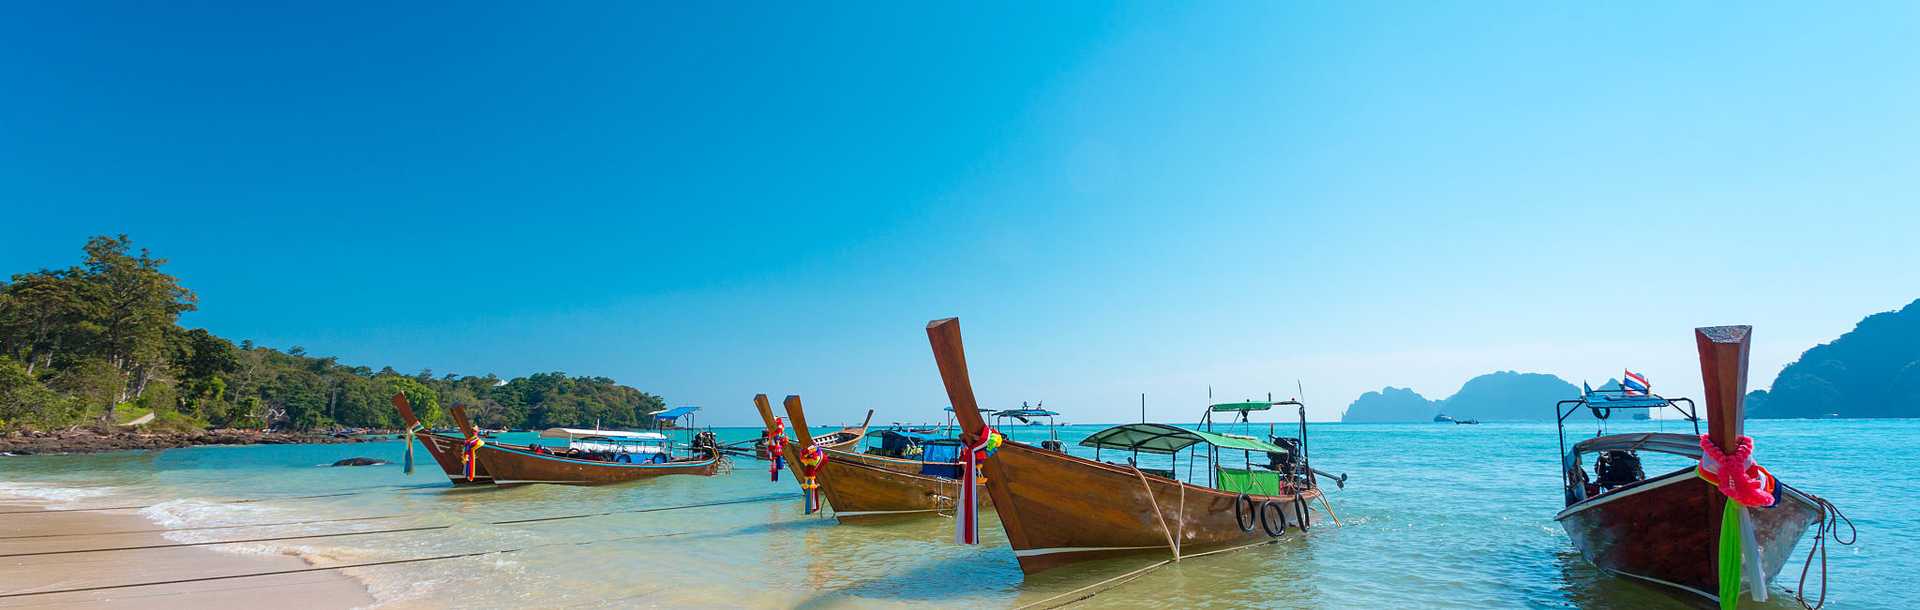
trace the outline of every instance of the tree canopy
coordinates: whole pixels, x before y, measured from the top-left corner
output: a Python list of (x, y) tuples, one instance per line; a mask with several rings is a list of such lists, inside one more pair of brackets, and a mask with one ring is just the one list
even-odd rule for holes
[(92, 238), (85, 246), (81, 266), (16, 274), (0, 285), (0, 427), (44, 429), (113, 421), (115, 410), (151, 410), (161, 428), (233, 427), (307, 429), (339, 427), (397, 428), (400, 421), (388, 401), (394, 393), (404, 393), (428, 426), (447, 426), (445, 406), (465, 404), (481, 426), (520, 428), (593, 425), (640, 427), (652, 423), (647, 415), (666, 406), (660, 397), (599, 377), (570, 377), (558, 371), (505, 380), (492, 375), (434, 377), (430, 370), (407, 376), (385, 366), (378, 370), (341, 364), (334, 357), (314, 357), (297, 345), (283, 352), (244, 341), (238, 344), (204, 330), (179, 327), (180, 314), (196, 309), (197, 297), (160, 268), (166, 263), (122, 236)]

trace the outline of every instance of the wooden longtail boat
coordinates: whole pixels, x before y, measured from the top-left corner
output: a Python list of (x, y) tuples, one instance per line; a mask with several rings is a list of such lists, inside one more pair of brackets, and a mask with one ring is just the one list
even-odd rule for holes
[[(957, 471), (955, 464), (878, 456), (838, 449), (823, 449), (828, 458), (817, 476), (821, 493), (839, 522), (856, 522), (931, 515), (952, 511), (961, 484), (956, 478), (936, 474)], [(788, 396), (783, 403), (796, 435), (803, 439), (810, 438), (801, 399), (797, 396)], [(803, 472), (797, 456), (807, 449), (808, 442), (783, 438), (790, 470), (798, 480)], [(770, 434), (778, 428), (767, 397), (763, 394), (755, 396), (755, 403)]]
[[(846, 427), (834, 432), (813, 438), (813, 443), (825, 449), (844, 451), (857, 451), (859, 444), (865, 437), (874, 412), (870, 408), (862, 425), (855, 427)], [(764, 461), (770, 460), (770, 455), (763, 439), (755, 443), (754, 452), (756, 459)]]
[[(720, 472), (723, 459), (717, 450), (696, 448), (700, 455), (670, 459), (661, 463), (642, 462), (632, 463), (574, 458), (538, 451), (533, 448), (484, 443), (476, 451), (479, 462), (498, 484), (539, 483), (588, 484), (615, 483), (674, 474), (711, 476)], [(467, 417), (463, 406), (455, 405), (450, 412), (469, 441), (477, 436), (477, 431)]]
[[(1728, 497), (1691, 466), (1653, 477), (1644, 477), (1638, 454), (1648, 451), (1699, 461), (1704, 452), (1693, 402), (1684, 398), (1666, 399), (1650, 392), (1588, 391), (1582, 398), (1558, 403), (1566, 507), (1556, 516), (1577, 549), (1592, 564), (1604, 570), (1720, 601), (1723, 590), (1721, 569), (1722, 531)], [(1745, 590), (1761, 598), (1806, 530), (1826, 518), (1831, 504), (1782, 482), (1772, 482), (1774, 505), (1746, 507), (1754, 547), (1738, 568), (1739, 578), (1727, 594)], [(1705, 391), (1709, 441), (1730, 456), (1742, 440), (1750, 331), (1748, 325), (1695, 329)], [(1611, 434), (1583, 440), (1567, 450), (1564, 420), (1584, 407), (1603, 420), (1617, 410), (1677, 408), (1693, 422), (1694, 434), (1654, 433)], [(1594, 479), (1589, 479), (1581, 458), (1596, 454)]]
[[(1225, 550), (1278, 540), (1289, 526), (1304, 529), (1312, 523), (1307, 501), (1322, 497), (1299, 447), (1283, 447), (1248, 437), (1222, 435), (1157, 424), (1138, 424), (1112, 429), (1106, 445), (1177, 457), (1177, 451), (1210, 443), (1209, 477), (1218, 469), (1219, 489), (1195, 485), (1132, 466), (1103, 463), (1006, 440), (986, 460), (987, 488), (1022, 570), (1029, 574), (1084, 560), (1144, 552), (1172, 553), (1174, 559), (1211, 550)], [(926, 330), (948, 395), (964, 432), (962, 442), (977, 443), (988, 430), (971, 387), (957, 318), (932, 321)], [(1222, 467), (1217, 457), (1220, 448), (1287, 454), (1288, 473)], [(1300, 424), (1304, 440), (1304, 406)]]

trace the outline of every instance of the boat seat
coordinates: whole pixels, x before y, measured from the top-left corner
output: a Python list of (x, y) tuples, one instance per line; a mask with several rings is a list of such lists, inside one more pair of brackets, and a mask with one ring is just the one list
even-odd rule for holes
[(1218, 489), (1233, 493), (1244, 493), (1250, 495), (1279, 495), (1281, 486), (1280, 473), (1269, 470), (1257, 469), (1239, 469), (1222, 467), (1217, 469)]

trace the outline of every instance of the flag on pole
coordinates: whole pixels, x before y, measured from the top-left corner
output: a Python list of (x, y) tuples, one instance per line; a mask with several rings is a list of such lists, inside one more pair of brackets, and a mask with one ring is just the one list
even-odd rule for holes
[(1649, 385), (1645, 377), (1629, 370), (1625, 370), (1623, 380), (1621, 386), (1626, 395), (1635, 396), (1643, 396), (1648, 394), (1649, 390)]

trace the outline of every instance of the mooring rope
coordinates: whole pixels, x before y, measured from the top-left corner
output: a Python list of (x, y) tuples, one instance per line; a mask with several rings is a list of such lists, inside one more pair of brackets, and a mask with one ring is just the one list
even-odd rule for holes
[(0, 536), (0, 540), (35, 539), (136, 534), (143, 533), (163, 533), (179, 531), (195, 531), (257, 527), (270, 527), (326, 523), (380, 520), (413, 516), (408, 514), (394, 514), (388, 515), (279, 522), (202, 526), (171, 528), (158, 528), (94, 532)]
[[(1818, 610), (1823, 607), (1827, 597), (1827, 553), (1826, 540), (1830, 537), (1834, 541), (1844, 545), (1853, 545), (1857, 540), (1857, 530), (1850, 520), (1833, 503), (1817, 495), (1808, 494), (1822, 510), (1818, 529), (1805, 561), (1796, 592), (1796, 601), (1806, 610)], [(1809, 606), (1804, 597), (1807, 577), (1816, 552), (1818, 553), (1822, 570), (1820, 574), (1820, 594), (1817, 602)], [(1838, 535), (1838, 527), (1843, 521), (1849, 529), (1850, 535), (1843, 541)]]
[(302, 568), (242, 574), (188, 578), (113, 585), (104, 585), (55, 590), (0, 594), (0, 599), (112, 590), (132, 588), (249, 578), (415, 563), (512, 553), (552, 546), (583, 546), (595, 544), (677, 536), (693, 533), (692, 531), (664, 533), (582, 541), (547, 543), (515, 548), (415, 558)]
[[(442, 486), (438, 484), (415, 484), (411, 485), (390, 485), (362, 488), (358, 491), (349, 491), (323, 494), (288, 496), (272, 496), (244, 499), (220, 501), (215, 503), (222, 504), (243, 504), (282, 500), (313, 499), (350, 496), (392, 489), (414, 489)], [(54, 509), (43, 509), (8, 511), (0, 511), (0, 515), (25, 515), (55, 513), (88, 512), (142, 509), (157, 506), (163, 503), (106, 507)]]
[[(425, 531), (452, 529), (456, 524), (439, 525), (346, 532), (269, 537), (234, 540), (170, 543), (87, 549), (77, 549), (0, 554), (0, 558), (63, 555), (104, 552), (144, 550), (282, 541)], [(616, 515), (658, 512), (760, 502), (787, 497), (784, 493), (764, 496), (696, 504), (636, 509), (485, 522), (480, 525), (512, 525)]]

